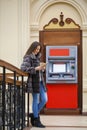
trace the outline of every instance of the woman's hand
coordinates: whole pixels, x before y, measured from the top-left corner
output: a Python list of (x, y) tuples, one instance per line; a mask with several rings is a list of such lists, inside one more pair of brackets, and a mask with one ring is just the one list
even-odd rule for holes
[(34, 70), (43, 70), (44, 68), (44, 66), (39, 66), (34, 68), (36, 69)]
[(42, 63), (44, 62), (40, 63), (40, 66), (36, 67), (35, 70), (45, 70), (46, 68), (46, 64), (48, 63)]

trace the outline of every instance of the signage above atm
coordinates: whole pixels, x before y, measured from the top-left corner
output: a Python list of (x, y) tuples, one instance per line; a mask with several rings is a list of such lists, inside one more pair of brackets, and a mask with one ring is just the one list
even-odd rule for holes
[(57, 48), (58, 49), (52, 48), (49, 50), (49, 56), (69, 56), (69, 49), (65, 48), (60, 49), (62, 48), (59, 49)]

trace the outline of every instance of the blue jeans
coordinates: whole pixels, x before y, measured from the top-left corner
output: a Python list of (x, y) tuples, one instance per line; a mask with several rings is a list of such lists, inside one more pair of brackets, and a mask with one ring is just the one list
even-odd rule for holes
[(40, 113), (41, 109), (43, 108), (46, 103), (48, 99), (47, 96), (47, 92), (45, 92), (43, 86), (43, 82), (40, 82), (40, 93), (34, 93), (32, 94), (33, 98), (32, 108), (33, 112), (35, 118), (37, 118), (39, 113)]

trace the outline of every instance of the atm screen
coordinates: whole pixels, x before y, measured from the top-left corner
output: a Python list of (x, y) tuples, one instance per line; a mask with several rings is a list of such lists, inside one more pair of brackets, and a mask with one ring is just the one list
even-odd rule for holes
[(55, 63), (57, 64), (53, 64), (53, 72), (56, 73), (62, 73), (66, 72), (66, 64), (59, 64)]

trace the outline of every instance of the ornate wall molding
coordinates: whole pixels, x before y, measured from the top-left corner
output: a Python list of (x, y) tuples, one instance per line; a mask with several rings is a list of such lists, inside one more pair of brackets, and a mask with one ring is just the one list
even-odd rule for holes
[(85, 24), (83, 23), (81, 27), (81, 28), (83, 31), (87, 31), (87, 23)]
[[(70, 1), (72, 0), (66, 0), (68, 1), (64, 0), (60, 1), (62, 0), (49, 0), (51, 1), (46, 1), (40, 6), (36, 12), (35, 16), (34, 17), (34, 21), (32, 22), (37, 23), (39, 24), (40, 19), (43, 13), (46, 9), (47, 8), (53, 4), (57, 3), (61, 3), (62, 2), (63, 3), (72, 5), (72, 7), (74, 7), (76, 9), (80, 16), (82, 21), (83, 25), (87, 25), (86, 21), (87, 23), (87, 18), (86, 9), (85, 11), (84, 6), (83, 8), (81, 4), (80, 6), (80, 3), (74, 0)], [(32, 23), (32, 24), (33, 24), (34, 23)]]
[(39, 26), (40, 21), (41, 17), (47, 8), (48, 8), (52, 5), (57, 3), (61, 3), (65, 4), (63, 3), (70, 5), (77, 10), (77, 11), (79, 15), (79, 17), (80, 17), (82, 22), (80, 27), (81, 27), (82, 30), (87, 30), (87, 14), (85, 8), (84, 9), (83, 4), (82, 6), (80, 1), (80, 3), (75, 0), (66, 0), (68, 1), (64, 0), (60, 1), (62, 0), (49, 0), (51, 1), (47, 1), (41, 2), (43, 3), (39, 6), (38, 7), (38, 11), (37, 9), (34, 15), (33, 13), (34, 17), (33, 21), (32, 21), (30, 26), (31, 34), (30, 35), (34, 36), (34, 33), (37, 37), (38, 36)]
[(64, 16), (62, 12), (61, 11), (60, 18), (61, 19), (54, 18), (47, 24), (43, 27), (44, 30), (48, 29), (46, 30), (51, 29), (65, 29), (67, 28), (70, 29), (68, 28), (72, 29), (70, 28), (75, 29), (80, 29), (80, 26), (77, 24), (76, 24), (74, 20), (70, 18), (66, 18), (64, 21)]

